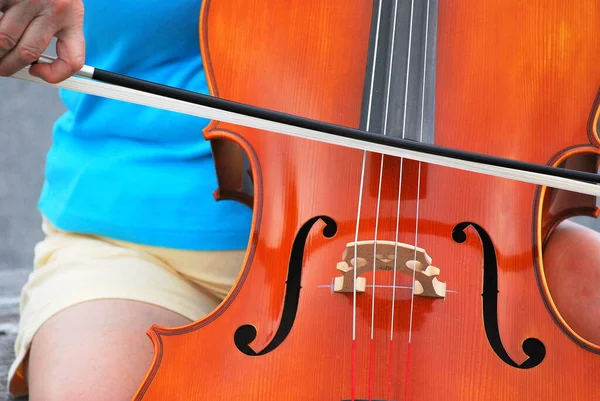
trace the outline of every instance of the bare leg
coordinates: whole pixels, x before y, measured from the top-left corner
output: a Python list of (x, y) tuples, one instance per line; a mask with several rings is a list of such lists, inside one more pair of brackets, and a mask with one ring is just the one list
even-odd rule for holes
[(598, 284), (600, 280), (600, 233), (588, 228), (566, 220), (558, 226), (548, 242), (544, 254), (544, 265), (550, 291), (559, 311), (571, 328), (585, 339), (594, 343), (600, 345), (600, 288)]
[(30, 401), (79, 400), (94, 401), (101, 400), (122, 401), (131, 400), (148, 370), (153, 357), (152, 343), (146, 333), (152, 324), (170, 327), (183, 325), (189, 323), (188, 319), (160, 307), (139, 302), (122, 300), (101, 300), (82, 303), (62, 311), (44, 324), (33, 339), (28, 369), (30, 392)]

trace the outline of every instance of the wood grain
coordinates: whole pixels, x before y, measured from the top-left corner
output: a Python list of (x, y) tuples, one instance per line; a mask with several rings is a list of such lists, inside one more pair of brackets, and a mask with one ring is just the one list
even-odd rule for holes
[[(381, 155), (358, 151), (216, 122), (205, 131), (206, 137), (230, 139), (242, 147), (251, 162), (255, 186), (254, 220), (246, 265), (229, 297), (212, 315), (183, 329), (155, 328), (150, 331), (157, 357), (135, 400), (212, 400), (275, 399), (283, 401), (351, 399), (353, 391), (358, 398), (423, 401), (599, 399), (600, 361), (599, 348), (585, 348), (568, 337), (546, 304), (535, 269), (541, 262), (541, 238), (536, 239), (535, 200), (539, 190), (534, 185), (434, 166), (404, 161), (386, 157), (383, 163), (381, 203), (378, 197)], [(600, 37), (597, 33), (600, 4), (594, 0), (479, 0), (439, 1), (436, 85), (435, 144), (545, 165), (570, 146), (596, 146), (587, 129), (600, 83)], [(211, 92), (219, 97), (343, 125), (357, 126), (360, 117), (372, 1), (262, 1), (206, 0), (203, 7), (201, 41)], [(396, 221), (400, 224), (398, 241), (427, 249), (450, 293), (445, 299), (411, 299), (410, 280), (399, 276), (395, 298), (392, 293), (393, 275), (377, 271), (375, 289), (358, 295), (354, 309), (352, 294), (333, 293), (326, 287), (338, 273), (336, 266), (349, 241), (394, 240)], [(285, 339), (278, 337), (290, 284), (300, 268), (302, 275), (294, 323)], [(540, 364), (528, 369), (523, 344), (529, 338), (539, 339), (546, 351)], [(482, 284), (484, 272), (491, 287), (485, 291), (490, 305), (497, 299), (497, 309), (482, 310)], [(401, 180), (401, 217), (396, 214), (400, 175)], [(241, 328), (248, 329), (247, 344), (240, 345)], [(324, 226), (335, 226), (335, 236), (325, 236)], [(359, 234), (356, 239), (357, 211), (361, 210)], [(365, 275), (371, 285), (376, 277)]]

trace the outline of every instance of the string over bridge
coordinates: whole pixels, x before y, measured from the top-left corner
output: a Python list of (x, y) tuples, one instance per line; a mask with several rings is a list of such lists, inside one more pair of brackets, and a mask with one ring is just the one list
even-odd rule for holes
[[(334, 279), (334, 292), (353, 292), (354, 269), (356, 269), (356, 292), (365, 292), (366, 286), (366, 279), (358, 276), (373, 270), (373, 261), (375, 260), (376, 270), (385, 271), (394, 271), (394, 259), (397, 257), (396, 272), (413, 276), (414, 271), (414, 294), (418, 296), (438, 298), (445, 298), (446, 292), (446, 283), (438, 281), (437, 277), (440, 273), (440, 269), (431, 265), (432, 260), (424, 249), (407, 244), (381, 240), (375, 241), (368, 240), (348, 243), (343, 253), (343, 260), (337, 263), (336, 268), (343, 273)], [(354, 261), (355, 248), (356, 246), (357, 262)]]

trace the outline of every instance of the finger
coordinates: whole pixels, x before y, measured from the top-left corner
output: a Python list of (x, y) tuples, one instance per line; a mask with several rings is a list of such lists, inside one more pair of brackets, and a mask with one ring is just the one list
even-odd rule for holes
[(85, 58), (85, 42), (82, 29), (77, 27), (73, 27), (62, 31), (56, 34), (57, 40), (56, 48), (57, 58), (50, 64), (36, 64), (29, 69), (30, 74), (40, 78), (50, 83), (58, 83), (68, 78), (78, 71), (84, 66)]
[(0, 75), (4, 75), (9, 76), (38, 60), (50, 43), (53, 36), (53, 30), (48, 29), (49, 24), (46, 17), (36, 17), (27, 28), (16, 46), (0, 60)]
[[(22, 2), (8, 9), (6, 13), (0, 19), (0, 60), (8, 53), (13, 50), (18, 43), (21, 37), (37, 13), (37, 8), (27, 6)], [(4, 75), (1, 69), (0, 70), (0, 75)]]

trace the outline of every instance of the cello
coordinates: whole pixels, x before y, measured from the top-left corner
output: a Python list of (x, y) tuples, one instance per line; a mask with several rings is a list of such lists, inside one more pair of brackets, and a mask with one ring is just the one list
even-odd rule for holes
[[(597, 216), (595, 196), (409, 159), (287, 136), (215, 119), (203, 134), (212, 142), (219, 183), (216, 199), (234, 199), (253, 207), (254, 215), (245, 264), (231, 292), (217, 309), (201, 320), (180, 328), (152, 327), (148, 333), (156, 348), (153, 363), (134, 400), (492, 400), (597, 399), (600, 395), (600, 341), (580, 328), (589, 311), (584, 308), (567, 320), (561, 283), (549, 280), (544, 250), (561, 221), (576, 215)], [(212, 96), (389, 137), (519, 161), (595, 173), (598, 166), (600, 99), (600, 37), (595, 33), (600, 4), (590, 0), (560, 1), (468, 0), (440, 1), (269, 1), (204, 0), (200, 16), (199, 41)], [(573, 288), (570, 297), (582, 296)]]

